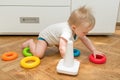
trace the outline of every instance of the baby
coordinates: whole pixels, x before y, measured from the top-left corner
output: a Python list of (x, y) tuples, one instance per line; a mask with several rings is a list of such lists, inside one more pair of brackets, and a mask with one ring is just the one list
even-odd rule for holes
[(62, 57), (64, 57), (66, 50), (67, 42), (70, 40), (74, 41), (75, 37), (77, 36), (86, 46), (94, 55), (95, 59), (96, 58), (96, 54), (98, 54), (102, 55), (102, 53), (97, 50), (96, 49), (89, 39), (86, 36), (87, 33), (94, 28), (95, 23), (95, 19), (93, 15), (92, 14), (89, 9), (88, 9), (84, 6), (82, 7), (77, 9), (72, 12), (67, 22), (60, 23), (54, 24), (49, 26), (41, 32), (40, 33), (38, 37), (38, 40), (36, 44), (33, 40), (34, 39), (31, 39), (23, 43), (22, 46), (23, 48), (28, 47), (29, 47), (31, 52), (32, 52), (34, 56), (37, 56), (41, 58), (43, 57), (46, 50), (48, 46), (58, 46), (59, 48), (60, 53)]

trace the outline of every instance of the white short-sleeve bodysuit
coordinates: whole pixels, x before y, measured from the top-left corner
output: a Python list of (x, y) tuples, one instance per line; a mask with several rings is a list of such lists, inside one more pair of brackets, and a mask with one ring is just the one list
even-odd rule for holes
[(69, 22), (62, 22), (64, 23), (59, 23), (51, 25), (46, 28), (41, 32), (39, 34), (38, 38), (40, 38), (40, 37), (46, 40), (49, 46), (58, 45), (59, 45), (60, 37), (61, 37), (67, 40), (67, 41), (70, 40), (74, 41), (73, 34), (73, 33), (68, 23)]

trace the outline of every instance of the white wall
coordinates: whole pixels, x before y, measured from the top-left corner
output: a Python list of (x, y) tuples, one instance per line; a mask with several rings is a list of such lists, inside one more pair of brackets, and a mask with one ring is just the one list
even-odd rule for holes
[(120, 22), (120, 5), (119, 3), (118, 15), (117, 22)]

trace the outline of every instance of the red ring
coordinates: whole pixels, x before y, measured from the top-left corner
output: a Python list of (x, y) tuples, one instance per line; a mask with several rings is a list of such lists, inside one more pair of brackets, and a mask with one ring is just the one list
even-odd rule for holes
[(93, 54), (92, 53), (89, 57), (89, 60), (94, 63), (97, 64), (102, 64), (106, 62), (106, 58), (105, 55), (96, 55), (96, 57), (95, 59)]

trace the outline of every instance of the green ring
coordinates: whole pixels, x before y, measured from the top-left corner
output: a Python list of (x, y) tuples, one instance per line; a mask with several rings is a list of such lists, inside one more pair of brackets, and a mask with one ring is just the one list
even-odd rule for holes
[(28, 56), (32, 56), (34, 55), (30, 52), (30, 48), (27, 47), (23, 49), (23, 54), (26, 58)]

